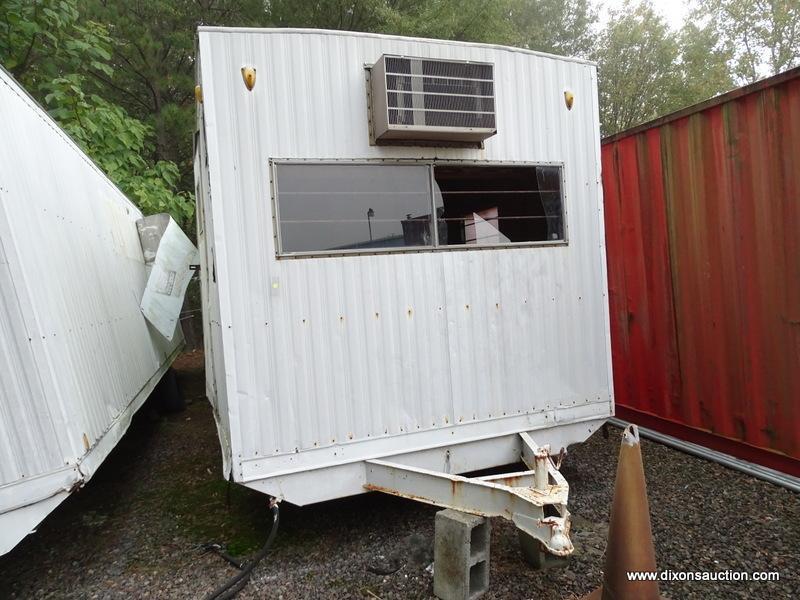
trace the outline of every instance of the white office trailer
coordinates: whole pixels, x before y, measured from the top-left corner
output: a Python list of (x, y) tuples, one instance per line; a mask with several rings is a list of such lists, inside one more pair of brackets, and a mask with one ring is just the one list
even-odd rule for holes
[[(208, 395), (215, 408), (226, 478), (299, 505), (376, 490), (485, 515), (507, 516), (554, 554), (569, 554), (567, 484), (556, 468), (562, 449), (586, 439), (613, 411), (603, 219), (596, 68), (591, 63), (509, 47), (336, 31), (199, 27), (196, 166)], [(522, 458), (531, 469), (513, 477), (456, 477), (463, 473), (517, 462)]]
[[(183, 344), (179, 327), (169, 341), (147, 322), (140, 307), (148, 277), (136, 223), (142, 214), (4, 70), (0, 69), (0, 354), (0, 555), (10, 550), (55, 507), (90, 478), (126, 430), (135, 411), (142, 405)], [(154, 257), (158, 265), (165, 259)]]

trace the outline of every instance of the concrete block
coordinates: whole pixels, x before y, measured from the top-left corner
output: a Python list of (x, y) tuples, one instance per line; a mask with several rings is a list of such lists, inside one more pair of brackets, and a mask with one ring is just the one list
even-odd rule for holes
[(521, 530), (517, 529), (518, 537), (521, 551), (525, 562), (536, 570), (541, 570), (549, 568), (563, 568), (569, 565), (569, 557), (558, 557), (546, 552), (542, 547), (541, 542), (537, 539)]
[(453, 510), (445, 510), (437, 513), (435, 519), (434, 572), (434, 594), (442, 600), (471, 600), (477, 598), (487, 591), (489, 583), (489, 563), (491, 522), (485, 518)]

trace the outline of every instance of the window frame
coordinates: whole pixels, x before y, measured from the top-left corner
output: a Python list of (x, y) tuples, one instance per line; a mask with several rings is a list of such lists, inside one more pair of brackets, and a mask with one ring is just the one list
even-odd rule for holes
[[(271, 158), (268, 166), (272, 212), (273, 237), (276, 260), (290, 259), (395, 254), (413, 254), (437, 252), (454, 252), (527, 248), (534, 247), (560, 247), (569, 246), (568, 210), (567, 203), (565, 165), (563, 161), (492, 161), (469, 159), (416, 159), (394, 158), (350, 159), (291, 159)], [(430, 193), (431, 209), (432, 245), (426, 246), (409, 246), (390, 248), (350, 249), (318, 251), (283, 252), (280, 228), (280, 215), (277, 170), (279, 165), (427, 165), (429, 176), (428, 188)], [(563, 239), (474, 245), (466, 244), (439, 245), (434, 189), (435, 178), (434, 170), (437, 165), (452, 165), (486, 167), (512, 166), (527, 167), (559, 167), (561, 181), (560, 192), (562, 221), (564, 234)]]

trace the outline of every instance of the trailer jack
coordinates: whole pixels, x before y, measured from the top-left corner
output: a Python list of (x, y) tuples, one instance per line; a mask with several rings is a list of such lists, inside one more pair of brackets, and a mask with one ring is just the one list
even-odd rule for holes
[(569, 486), (551, 458), (549, 446), (538, 446), (528, 433), (520, 433), (520, 458), (530, 470), (480, 477), (465, 477), (382, 460), (366, 460), (366, 487), (364, 488), (485, 517), (500, 517), (510, 520), (522, 531), (539, 541), (545, 551), (558, 557), (566, 557), (574, 551), (570, 536), (570, 515), (567, 509)]

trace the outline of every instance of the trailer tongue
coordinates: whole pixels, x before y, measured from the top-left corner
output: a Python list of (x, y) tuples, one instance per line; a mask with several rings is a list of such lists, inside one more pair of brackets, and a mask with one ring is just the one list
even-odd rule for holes
[(539, 447), (528, 433), (520, 433), (520, 458), (530, 469), (526, 471), (480, 477), (467, 477), (402, 464), (404, 459), (413, 461), (413, 455), (403, 455), (385, 460), (366, 460), (367, 483), (365, 489), (403, 497), (441, 507), (454, 509), (486, 517), (501, 517), (512, 521), (521, 531), (538, 540), (546, 551), (554, 556), (563, 557), (572, 553), (574, 547), (569, 537), (570, 517), (567, 507), (569, 486), (552, 459), (549, 446)]

